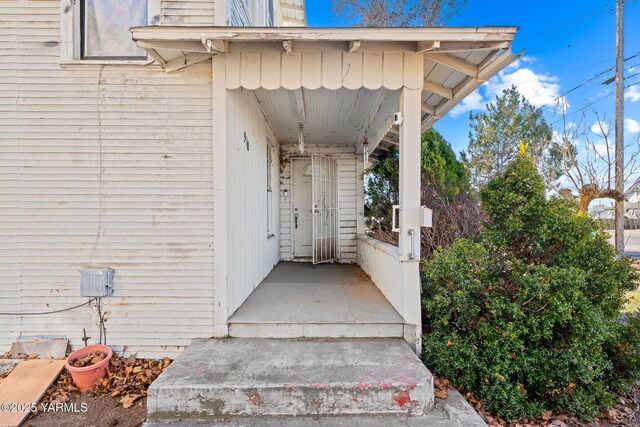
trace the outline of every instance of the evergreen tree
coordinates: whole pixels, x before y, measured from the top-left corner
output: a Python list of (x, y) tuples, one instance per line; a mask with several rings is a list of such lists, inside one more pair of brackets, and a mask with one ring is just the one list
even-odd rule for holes
[(469, 136), (469, 145), (468, 152), (464, 154), (468, 159), (468, 165), (474, 178), (474, 183), (478, 186), (483, 185), (496, 175), (502, 173), (510, 162), (515, 158), (518, 145), (522, 143), (527, 144), (529, 153), (533, 156), (540, 171), (545, 171), (544, 176), (557, 176), (557, 173), (547, 173), (548, 168), (554, 168), (557, 163), (550, 153), (549, 148), (552, 141), (552, 130), (544, 118), (541, 109), (534, 106), (513, 87), (504, 90), (501, 96), (487, 106), (487, 111), (476, 114), (470, 113), (471, 129)]

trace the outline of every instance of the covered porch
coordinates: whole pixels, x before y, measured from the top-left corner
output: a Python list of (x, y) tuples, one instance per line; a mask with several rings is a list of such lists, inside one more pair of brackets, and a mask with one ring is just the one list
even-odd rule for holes
[(232, 316), (229, 320), (229, 333), (231, 337), (270, 338), (323, 337), (337, 338), (342, 337), (403, 337), (404, 320), (387, 300), (370, 278), (360, 267), (354, 264), (322, 264), (315, 266), (310, 263), (300, 263), (283, 261), (278, 264)]
[[(509, 50), (515, 27), (455, 28), (289, 28), (143, 27), (132, 29), (134, 39), (169, 72), (212, 58), (214, 173), (214, 315), (216, 336), (263, 337), (403, 337), (416, 351), (420, 350), (421, 312), (419, 268), (421, 227), (426, 225), (420, 201), (421, 134), (480, 85), (519, 57)], [(369, 163), (377, 161), (392, 146), (399, 147), (399, 173), (398, 246), (388, 245), (366, 236), (364, 172)], [(329, 263), (314, 267), (281, 261), (309, 261)]]

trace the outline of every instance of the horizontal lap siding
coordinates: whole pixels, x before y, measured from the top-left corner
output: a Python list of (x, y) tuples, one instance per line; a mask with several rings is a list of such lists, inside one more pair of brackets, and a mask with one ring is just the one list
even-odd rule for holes
[[(207, 62), (173, 74), (138, 67), (105, 67), (101, 69), (64, 69), (59, 66), (60, 4), (58, 0), (19, 2), (0, 1), (0, 312), (32, 312), (55, 310), (86, 302), (87, 298), (80, 297), (78, 270), (90, 266), (115, 268), (115, 295), (102, 301), (107, 314), (108, 343), (117, 349), (149, 356), (176, 355), (192, 338), (212, 336), (213, 312), (213, 241), (211, 64)], [(21, 336), (62, 335), (69, 337), (74, 345), (80, 345), (83, 327), (95, 342), (98, 337), (96, 309), (85, 307), (48, 316), (2, 316), (0, 323), (0, 352), (6, 351), (11, 342)]]
[(164, 25), (215, 25), (215, 0), (161, 0), (161, 23)]
[[(330, 156), (338, 159), (338, 186), (339, 220), (340, 263), (356, 263), (357, 193), (356, 155), (353, 147), (336, 145), (305, 145), (305, 152), (307, 157), (312, 153)], [(280, 198), (280, 228), (281, 244), (280, 255), (283, 260), (290, 260), (293, 256), (291, 226), (291, 157), (300, 157), (297, 145), (282, 145), (281, 150), (280, 184), (282, 192), (287, 189), (289, 196)]]
[[(232, 314), (247, 298), (279, 261), (278, 228), (277, 221), (273, 221), (275, 228), (272, 232), (276, 235), (269, 236), (267, 224), (268, 213), (267, 202), (267, 145), (269, 139), (273, 147), (273, 162), (277, 167), (278, 151), (278, 144), (252, 92), (244, 89), (228, 91), (227, 98), (227, 166), (229, 203), (228, 249), (228, 291), (229, 313)], [(272, 184), (274, 203), (277, 203), (280, 188), (277, 182), (277, 173), (272, 166), (273, 175)]]

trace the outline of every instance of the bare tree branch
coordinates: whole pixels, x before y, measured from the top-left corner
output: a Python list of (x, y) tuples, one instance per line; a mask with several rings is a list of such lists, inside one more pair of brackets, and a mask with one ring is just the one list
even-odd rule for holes
[[(585, 114), (575, 123), (568, 123), (564, 109), (562, 115), (562, 128), (554, 134), (553, 148), (561, 155), (562, 176), (554, 185), (554, 189), (560, 194), (568, 198), (577, 199), (579, 209), (583, 211), (588, 210), (589, 205), (594, 199), (603, 198), (609, 198), (615, 200), (624, 200), (624, 195), (615, 189), (612, 177), (615, 163), (615, 154), (610, 144), (611, 132), (611, 127), (607, 122), (605, 116), (593, 111), (596, 121), (596, 125), (592, 128), (586, 123)], [(631, 146), (638, 145), (639, 150), (630, 150), (633, 152), (628, 158), (625, 168), (626, 174), (625, 180), (640, 173), (639, 163), (640, 141), (640, 136), (632, 141)], [(602, 145), (590, 137), (591, 133), (602, 140)], [(569, 189), (565, 186), (570, 183)]]
[(337, 14), (359, 26), (372, 27), (426, 27), (443, 25), (446, 21), (463, 8), (467, 0), (333, 0), (333, 7)]

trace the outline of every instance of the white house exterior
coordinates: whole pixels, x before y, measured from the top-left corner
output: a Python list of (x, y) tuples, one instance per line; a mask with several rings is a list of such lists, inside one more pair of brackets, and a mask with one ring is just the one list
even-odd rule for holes
[[(79, 293), (79, 269), (114, 268), (114, 294), (101, 300), (109, 344), (116, 350), (147, 357), (176, 355), (195, 338), (234, 336), (229, 319), (280, 261), (325, 261), (358, 264), (404, 320), (402, 335), (417, 349), (420, 345), (419, 231), (422, 224), (420, 201), (420, 134), (467, 95), (518, 57), (509, 50), (515, 27), (398, 29), (307, 28), (303, 1), (130, 0), (122, 4), (137, 21), (121, 35), (122, 25), (108, 26), (110, 14), (91, 0), (0, 0), (0, 314), (0, 352), (6, 351), (14, 340), (32, 336), (67, 336), (75, 347), (82, 344), (83, 327), (95, 341), (99, 333), (96, 303), (43, 316), (38, 313), (62, 310), (87, 302)], [(391, 144), (400, 146), (400, 243), (398, 248), (364, 237), (364, 185), (365, 151), (372, 161)], [(402, 124), (394, 125), (395, 112), (402, 112)], [(327, 197), (327, 204), (312, 199), (319, 194)]]

